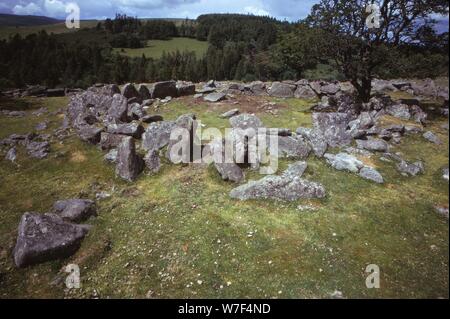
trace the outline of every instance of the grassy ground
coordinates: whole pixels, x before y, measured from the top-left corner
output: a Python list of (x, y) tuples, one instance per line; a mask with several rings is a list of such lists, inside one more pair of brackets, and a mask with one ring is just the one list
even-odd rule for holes
[[(0, 27), (0, 39), (6, 39), (10, 36), (17, 34), (24, 36), (38, 32), (44, 30), (48, 33), (60, 34), (65, 33), (77, 31), (79, 29), (68, 29), (64, 23), (59, 23), (55, 24), (36, 26), (11, 27)], [(84, 20), (80, 23), (82, 28), (91, 28), (97, 25), (98, 21), (94, 20)]]
[(152, 40), (148, 41), (145, 48), (133, 49), (123, 49), (119, 48), (114, 50), (120, 53), (130, 57), (141, 57), (144, 53), (147, 58), (159, 59), (164, 52), (169, 53), (177, 51), (177, 50), (181, 52), (186, 51), (192, 51), (196, 53), (199, 58), (206, 53), (208, 47), (208, 43), (203, 41), (199, 41), (195, 39), (185, 38), (174, 38), (170, 40)]
[[(425, 162), (426, 174), (415, 178), (403, 178), (392, 164), (371, 159), (385, 178), (386, 184), (376, 185), (351, 174), (333, 170), (322, 161), (309, 157), (306, 178), (323, 183), (328, 193), (326, 199), (282, 203), (270, 201), (241, 202), (230, 199), (228, 193), (235, 185), (222, 181), (213, 168), (193, 165), (174, 166), (164, 162), (162, 171), (155, 176), (142, 175), (134, 184), (128, 184), (114, 177), (114, 167), (103, 163), (101, 151), (72, 138), (61, 144), (53, 144), (50, 158), (40, 161), (27, 159), (23, 153), (19, 154), (19, 168), (0, 159), (0, 297), (61, 297), (212, 298), (260, 297), (267, 298), (327, 298), (337, 289), (349, 298), (425, 298), (448, 297), (448, 221), (434, 213), (432, 205), (448, 203), (449, 185), (441, 179), (440, 169), (448, 163), (448, 134), (439, 127), (447, 119), (437, 118), (430, 127), (445, 143), (439, 147), (426, 141), (421, 136), (407, 137), (395, 150), (403, 153), (407, 160), (421, 159)], [(99, 216), (88, 222), (94, 226), (77, 253), (67, 260), (50, 262), (30, 268), (18, 270), (14, 268), (11, 255), (20, 216), (27, 211), (46, 212), (55, 200), (70, 197), (93, 197), (99, 191), (109, 192), (113, 197), (98, 203)], [(256, 109), (257, 101), (249, 98), (236, 105), (229, 103), (214, 105), (195, 102), (190, 98), (176, 100), (156, 110), (168, 120), (193, 111), (208, 126), (227, 128), (228, 122), (217, 117), (226, 110), (237, 107), (245, 111), (252, 107), (268, 127), (287, 127), (310, 126), (309, 102), (298, 100), (271, 100), (279, 104), (277, 116)], [(25, 119), (0, 118), (0, 139), (10, 134), (28, 132), (41, 120), (30, 116)], [(82, 289), (66, 292), (58, 279), (65, 278), (60, 268), (70, 263), (80, 264)], [(22, 100), (13, 104), (23, 109), (36, 108), (46, 104), (53, 111), (66, 104), (65, 97), (40, 100)], [(381, 268), (381, 289), (368, 290), (365, 285), (365, 267), (375, 263)], [(315, 211), (300, 211), (297, 206), (307, 204), (317, 207)], [(52, 115), (50, 129), (59, 125), (61, 118)], [(247, 179), (261, 178), (254, 172), (247, 172)], [(290, 162), (282, 161), (280, 169), (284, 169)]]

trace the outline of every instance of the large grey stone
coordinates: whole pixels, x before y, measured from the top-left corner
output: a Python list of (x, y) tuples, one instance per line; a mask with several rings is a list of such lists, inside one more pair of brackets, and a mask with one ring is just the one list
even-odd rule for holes
[(418, 161), (414, 163), (409, 163), (403, 160), (401, 162), (397, 164), (397, 169), (402, 175), (409, 176), (416, 176), (420, 174), (423, 174), (425, 170), (424, 167), (423, 163), (420, 161)]
[(423, 137), (430, 142), (434, 143), (439, 145), (443, 143), (442, 142), (433, 132), (429, 131), (428, 131), (423, 134)]
[(406, 120), (410, 120), (411, 118), (410, 109), (409, 111), (409, 106), (405, 104), (395, 104), (391, 105), (386, 108), (386, 112), (390, 115), (396, 117), (400, 119)]
[(321, 184), (305, 180), (300, 177), (304, 170), (304, 163), (292, 166), (282, 176), (267, 176), (260, 180), (256, 181), (251, 181), (234, 189), (230, 193), (230, 197), (241, 200), (260, 199), (270, 199), (284, 201), (294, 201), (300, 199), (322, 198), (326, 196), (326, 192), (324, 188)]
[(318, 130), (316, 129), (302, 128), (298, 128), (296, 132), (300, 136), (304, 137), (311, 147), (316, 157), (321, 158), (323, 157), (326, 152), (328, 148), (328, 144), (325, 138), (322, 133)]
[(382, 176), (378, 171), (373, 168), (369, 167), (364, 167), (360, 170), (359, 174), (362, 178), (381, 184), (385, 183), (384, 182), (384, 180)]
[(116, 167), (116, 175), (127, 181), (131, 182), (135, 180), (143, 170), (143, 161), (140, 156), (136, 153), (134, 141), (132, 137), (125, 137), (122, 141), (118, 148), (118, 151)]
[(213, 103), (221, 101), (225, 99), (226, 98), (226, 94), (222, 93), (211, 93), (204, 96), (204, 100), (208, 102), (212, 102)]
[(107, 132), (111, 134), (115, 134), (122, 135), (131, 136), (137, 139), (141, 138), (144, 131), (144, 129), (139, 123), (133, 122), (134, 123), (114, 124), (109, 124), (107, 127)]
[(290, 98), (294, 97), (294, 93), (296, 89), (296, 86), (290, 84), (278, 82), (274, 82), (268, 92), (270, 96), (282, 98)]
[(150, 124), (143, 135), (142, 148), (148, 151), (153, 150), (158, 150), (168, 145), (169, 144), (170, 136), (172, 130), (175, 126), (175, 122), (171, 121), (162, 121), (160, 122), (155, 122)]
[(55, 214), (47, 214), (41, 215), (37, 213), (25, 213), (22, 217), (18, 229), (18, 236), (16, 245), (13, 252), (15, 263), (17, 267), (24, 267), (52, 260), (69, 257), (78, 250), (83, 239), (87, 233), (90, 227), (83, 225), (78, 225), (66, 222), (59, 216)]
[(92, 216), (96, 216), (96, 211), (95, 202), (91, 200), (83, 199), (70, 199), (66, 200), (61, 200), (54, 203), (53, 208), (53, 213), (57, 214), (65, 220), (71, 222), (77, 223), (86, 220)]
[(113, 122), (117, 121), (122, 122), (127, 122), (128, 120), (128, 103), (127, 98), (119, 94), (115, 94), (112, 99), (112, 102), (107, 114), (108, 120), (109, 122)]
[(99, 145), (102, 150), (110, 150), (118, 147), (122, 141), (122, 139), (126, 136), (124, 135), (114, 134), (103, 132), (102, 131)]
[(159, 171), (161, 168), (161, 163), (159, 155), (159, 152), (156, 150), (152, 150), (148, 152), (144, 158), (144, 161), (147, 168), (152, 174), (159, 172)]
[(381, 152), (387, 152), (389, 148), (389, 146), (387, 142), (381, 139), (373, 138), (371, 138), (367, 140), (356, 140), (357, 146), (358, 148), (363, 149), (370, 151)]
[(259, 118), (254, 115), (244, 113), (233, 117), (229, 120), (232, 127), (234, 128), (238, 128), (244, 130), (251, 128), (255, 130), (259, 128), (263, 127), (263, 124)]
[(153, 87), (150, 91), (152, 95), (153, 100), (154, 99), (158, 98), (163, 99), (169, 96), (172, 97), (176, 97), (178, 93), (175, 81), (165, 81), (163, 82), (159, 82), (155, 83)]
[(350, 144), (352, 140), (351, 132), (347, 130), (348, 125), (351, 120), (351, 116), (346, 113), (313, 113), (312, 117), (313, 119), (313, 124), (314, 128), (320, 131), (324, 137), (330, 147), (346, 146)]
[(364, 164), (359, 160), (355, 157), (346, 153), (342, 153), (336, 154), (337, 155), (327, 153), (324, 156), (329, 164), (334, 168), (338, 170), (343, 170), (348, 171), (353, 173), (357, 173), (361, 170), (360, 169), (364, 167)]
[(29, 143), (28, 141), (26, 148), (29, 155), (34, 158), (41, 159), (47, 157), (50, 151), (50, 145), (47, 141), (42, 142), (36, 141), (30, 141)]

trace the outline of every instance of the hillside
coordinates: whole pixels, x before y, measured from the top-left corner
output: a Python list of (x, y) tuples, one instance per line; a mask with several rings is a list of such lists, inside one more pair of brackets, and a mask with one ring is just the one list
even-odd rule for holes
[(43, 16), (32, 16), (28, 15), (26, 16), (6, 14), (0, 14), (0, 27), (13, 27), (32, 26), (49, 25), (54, 24), (61, 23), (61, 21), (56, 19)]

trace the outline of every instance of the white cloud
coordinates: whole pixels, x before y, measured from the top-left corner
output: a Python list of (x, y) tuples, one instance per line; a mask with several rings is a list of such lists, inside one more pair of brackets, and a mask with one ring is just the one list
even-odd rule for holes
[(67, 5), (58, 0), (45, 0), (43, 6), (47, 15), (53, 17), (64, 15), (66, 6)]
[(19, 15), (33, 15), (42, 14), (43, 12), (40, 6), (39, 6), (33, 2), (31, 2), (24, 6), (22, 5), (17, 5), (12, 8), (13, 13)]
[(268, 11), (264, 10), (263, 9), (252, 6), (246, 6), (243, 11), (245, 12), (243, 13), (248, 13), (259, 16), (268, 16), (270, 15)]

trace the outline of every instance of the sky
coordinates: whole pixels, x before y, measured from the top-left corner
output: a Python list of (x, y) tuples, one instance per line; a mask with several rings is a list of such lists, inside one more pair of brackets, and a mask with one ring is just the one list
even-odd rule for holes
[[(67, 4), (72, 2), (78, 4), (81, 10), (81, 19), (99, 19), (112, 18), (116, 13), (120, 13), (141, 18), (187, 18), (196, 19), (200, 14), (213, 13), (238, 13), (270, 16), (278, 19), (294, 22), (304, 18), (309, 14), (311, 7), (320, 0), (0, 0), (0, 13), (5, 13), (21, 15), (39, 15), (63, 19), (67, 16), (65, 9)], [(440, 32), (448, 31), (448, 16), (440, 19), (436, 29)]]
[(40, 15), (58, 18), (66, 18), (65, 4), (72, 2), (77, 3), (81, 10), (81, 19), (103, 19), (109, 17), (114, 17), (115, 13), (121, 13), (142, 18), (189, 18), (196, 19), (200, 14), (211, 13), (248, 13), (256, 15), (269, 15), (277, 18), (281, 20), (296, 21), (305, 17), (310, 12), (311, 6), (319, 1), (316, 0), (0, 0), (0, 12), (21, 15)]

